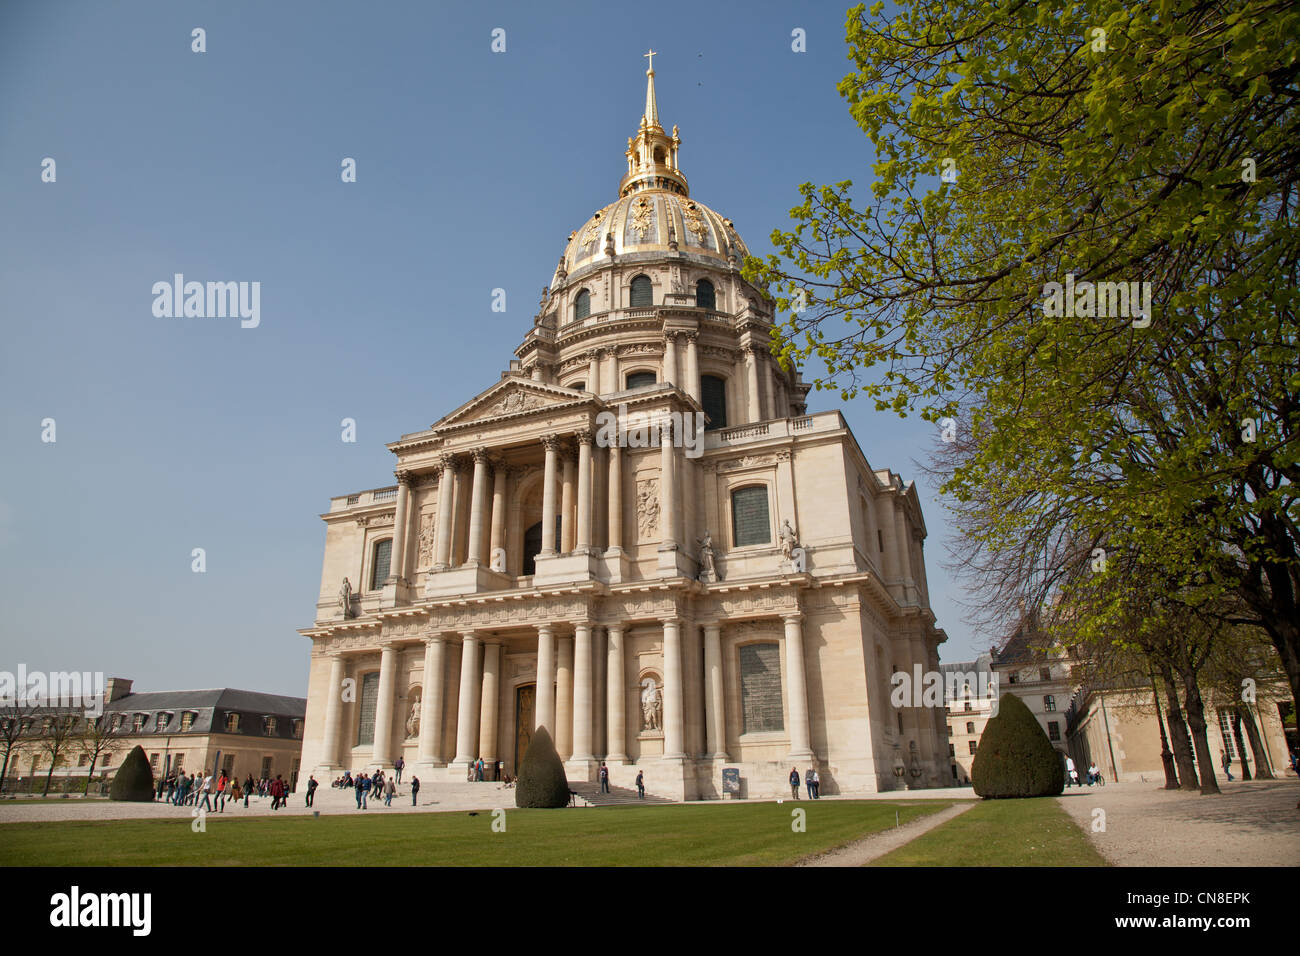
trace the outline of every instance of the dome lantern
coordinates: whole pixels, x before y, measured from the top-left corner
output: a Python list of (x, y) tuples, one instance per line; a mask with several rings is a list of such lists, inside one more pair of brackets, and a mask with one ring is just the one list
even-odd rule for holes
[(625, 197), (635, 192), (652, 189), (666, 190), (684, 196), (689, 195), (687, 180), (678, 167), (678, 151), (681, 142), (676, 125), (670, 137), (664, 130), (659, 121), (654, 81), (653, 56), (657, 54), (652, 50), (645, 55), (651, 63), (646, 72), (647, 84), (645, 108), (635, 135), (629, 139), (625, 157), (627, 161), (627, 172), (620, 183), (619, 196)]

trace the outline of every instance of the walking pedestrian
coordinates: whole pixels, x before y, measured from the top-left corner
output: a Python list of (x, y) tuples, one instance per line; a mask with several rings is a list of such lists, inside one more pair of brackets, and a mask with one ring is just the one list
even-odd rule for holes
[(644, 799), (645, 794), (644, 781), (644, 776), (643, 771), (639, 771), (635, 780), (639, 799)]
[(1221, 750), (1221, 759), (1222, 767), (1229, 781), (1233, 781), (1235, 779), (1230, 771), (1231, 759), (1227, 752)]
[(405, 766), (404, 760), (400, 755), (395, 762), (394, 766), (396, 783), (400, 784), (403, 770)]
[(202, 807), (210, 811), (213, 809), (211, 802), (212, 791), (213, 787), (213, 778), (211, 774), (207, 774), (204, 778), (202, 784)]
[(789, 782), (791, 787), (793, 799), (798, 800), (799, 796), (800, 776), (797, 768), (792, 768), (789, 777)]
[(413, 776), (411, 783), (412, 806), (416, 806), (418, 793), (420, 788), (420, 784), (418, 776)]
[(385, 801), (385, 806), (391, 807), (392, 801), (396, 793), (396, 784), (394, 779), (390, 777), (386, 781), (384, 791)]

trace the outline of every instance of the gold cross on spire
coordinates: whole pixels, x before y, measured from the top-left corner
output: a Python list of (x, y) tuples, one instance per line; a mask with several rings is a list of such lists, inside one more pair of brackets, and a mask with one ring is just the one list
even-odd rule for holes
[(651, 49), (647, 54), (643, 55), (649, 59), (649, 65), (648, 72), (653, 72), (653, 56), (658, 54)]

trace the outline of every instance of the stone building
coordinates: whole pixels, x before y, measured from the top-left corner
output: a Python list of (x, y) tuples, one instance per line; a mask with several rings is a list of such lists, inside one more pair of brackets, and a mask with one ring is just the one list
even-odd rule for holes
[[(103, 715), (87, 717), (84, 711), (64, 707), (6, 708), (0, 720), (20, 723), (12, 737), (7, 726), (2, 739), (14, 741), (5, 773), (6, 780), (29, 778), (42, 787), (52, 758), (45, 739), (50, 738), (52, 721), (72, 721), (52, 778), (85, 779), (94, 761), (94, 776), (111, 778), (123, 759), (137, 745), (142, 747), (156, 778), (175, 772), (194, 773), (222, 769), (237, 776), (273, 779), (278, 773), (293, 784), (299, 772), (306, 699), (228, 688), (132, 693), (132, 680), (114, 677), (105, 682)], [(98, 731), (90, 731), (88, 722), (97, 723)]]
[(650, 68), (644, 113), (627, 147), (617, 197), (572, 232), (537, 314), (499, 380), (430, 426), (387, 445), (396, 457), (396, 485), (340, 496), (329, 503), (317, 622), (301, 631), (312, 643), (303, 767), (321, 776), (404, 761), (422, 780), (461, 779), (477, 757), (512, 774), (537, 726), (549, 727), (572, 779), (590, 780), (604, 760), (616, 785), (628, 786), (641, 770), (651, 793), (683, 799), (717, 797), (723, 767), (738, 767), (748, 795), (780, 793), (792, 765), (819, 768), (825, 793), (898, 788), (906, 766), (915, 785), (938, 786), (950, 775), (942, 710), (890, 706), (889, 677), (894, 670), (935, 669), (943, 639), (929, 606), (923, 546), (926, 533), (916, 489), (893, 472), (870, 465), (839, 412), (806, 413), (808, 386), (769, 353), (772, 301), (739, 273), (747, 248), (730, 220), (692, 197), (679, 162), (680, 136), (660, 126)]
[(948, 732), (949, 763), (951, 775), (948, 781), (951, 785), (969, 785), (972, 763), (985, 727), (992, 716), (997, 690), (989, 654), (984, 654), (974, 661), (941, 664), (940, 669), (945, 677), (945, 703)]

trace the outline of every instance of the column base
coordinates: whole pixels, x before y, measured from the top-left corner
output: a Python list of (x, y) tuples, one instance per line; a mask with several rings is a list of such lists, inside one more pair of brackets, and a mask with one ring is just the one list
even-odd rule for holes
[(571, 781), (576, 780), (583, 782), (590, 782), (596, 779), (596, 773), (600, 763), (593, 757), (571, 757), (563, 762), (566, 775)]

